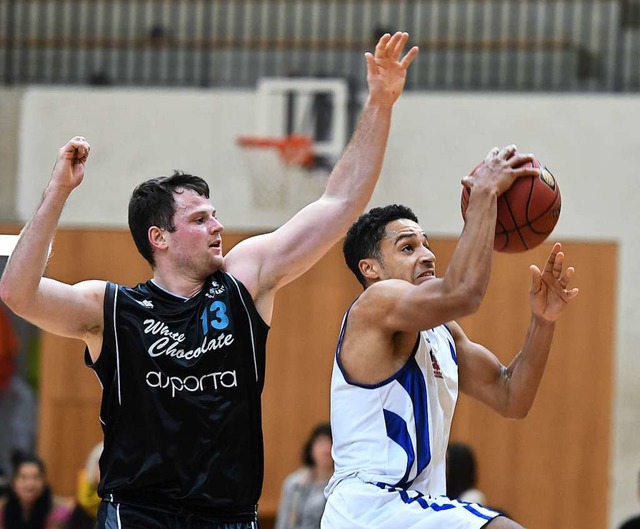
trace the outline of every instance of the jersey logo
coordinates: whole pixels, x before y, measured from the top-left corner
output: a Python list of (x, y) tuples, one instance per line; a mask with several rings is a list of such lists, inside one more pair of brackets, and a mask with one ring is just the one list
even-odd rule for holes
[(153, 309), (154, 307), (154, 305), (152, 301), (148, 300), (144, 300), (142, 301), (137, 301), (139, 304), (146, 308)]
[(212, 279), (211, 285), (209, 289), (205, 294), (205, 296), (211, 299), (215, 298), (216, 296), (225, 292), (225, 288), (224, 285), (220, 285), (217, 281), (213, 280)]
[[(227, 347), (234, 343), (234, 334), (220, 332), (211, 337), (206, 334), (203, 338), (202, 343), (198, 345), (189, 340), (184, 333), (171, 331), (166, 323), (149, 318), (145, 320), (143, 332), (147, 335), (154, 336), (155, 341), (148, 346), (147, 353), (152, 357), (165, 356), (189, 360), (194, 359), (205, 353)], [(222, 307), (213, 307), (212, 311), (216, 317), (209, 322), (213, 328), (217, 330), (220, 323), (229, 322)], [(187, 348), (194, 345), (198, 346), (193, 349)]]
[(160, 371), (151, 371), (146, 374), (146, 382), (149, 387), (154, 388), (165, 389), (171, 392), (171, 397), (174, 398), (177, 392), (188, 392), (192, 393), (196, 392), (200, 393), (217, 391), (222, 388), (236, 388), (238, 385), (236, 371), (215, 372), (209, 373), (202, 376), (187, 376), (185, 377), (169, 376)]
[(431, 351), (429, 351), (432, 367), (434, 374), (435, 377), (438, 378), (443, 379), (443, 375), (440, 367), (436, 358)]

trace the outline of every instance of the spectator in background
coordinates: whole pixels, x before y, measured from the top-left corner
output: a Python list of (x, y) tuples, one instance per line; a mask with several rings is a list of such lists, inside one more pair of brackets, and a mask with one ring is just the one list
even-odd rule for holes
[(32, 453), (35, 443), (36, 405), (36, 399), (30, 387), (17, 371), (16, 360), (20, 347), (18, 337), (13, 324), (3, 303), (0, 302), (0, 426), (0, 475), (8, 476), (11, 470), (11, 458), (13, 453)]
[(481, 504), (486, 506), (486, 499), (484, 494), (476, 488), (477, 484), (477, 476), (475, 456), (472, 448), (468, 444), (451, 442), (448, 446), (447, 451), (446, 480), (447, 496), (451, 499), (456, 499), (461, 501)]
[[(620, 529), (640, 529), (640, 515), (638, 515), (628, 520), (620, 526)], [(640, 473), (638, 474), (637, 491), (638, 497), (640, 500)]]
[(85, 467), (80, 472), (78, 478), (78, 486), (76, 496), (76, 503), (65, 529), (94, 529), (96, 525), (98, 508), (101, 500), (98, 495), (97, 488), (100, 480), (99, 461), (103, 448), (103, 443), (99, 442), (91, 451), (87, 459)]
[(321, 423), (315, 427), (305, 445), (302, 458), (304, 466), (295, 471), (286, 478), (283, 485), (279, 507), (276, 520), (275, 529), (319, 529), (322, 515), (326, 501), (324, 494), (324, 489), (333, 472), (333, 461), (331, 453), (332, 443), (331, 427), (329, 423)]
[(21, 456), (16, 462), (7, 501), (0, 509), (0, 529), (63, 529), (69, 517), (70, 511), (68, 507), (54, 500), (51, 490), (47, 482), (46, 472), (44, 464), (37, 456)]

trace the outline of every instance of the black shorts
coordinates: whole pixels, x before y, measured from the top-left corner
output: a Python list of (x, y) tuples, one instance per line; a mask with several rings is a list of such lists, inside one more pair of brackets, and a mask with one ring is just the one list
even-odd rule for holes
[(178, 513), (174, 513), (149, 507), (135, 506), (127, 504), (102, 501), (99, 507), (96, 529), (258, 529), (257, 521), (235, 522), (228, 522), (212, 521), (200, 516)]

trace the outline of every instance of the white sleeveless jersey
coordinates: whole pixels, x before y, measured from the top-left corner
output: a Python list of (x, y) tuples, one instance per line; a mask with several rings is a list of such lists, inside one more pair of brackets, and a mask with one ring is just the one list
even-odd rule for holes
[(385, 381), (374, 385), (364, 385), (350, 382), (343, 369), (340, 360), (340, 350), (348, 318), (348, 311), (344, 318), (334, 360), (331, 388), (331, 419), (335, 470), (325, 492), (328, 497), (340, 481), (354, 476), (365, 482), (413, 490), (432, 496), (446, 495), (446, 452), (452, 418), (458, 394), (458, 368), (454, 341), (447, 327), (443, 325), (432, 329), (420, 332), (413, 353), (402, 369)]

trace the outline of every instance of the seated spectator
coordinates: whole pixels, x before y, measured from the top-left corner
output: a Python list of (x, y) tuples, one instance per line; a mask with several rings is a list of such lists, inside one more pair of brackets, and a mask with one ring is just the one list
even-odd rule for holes
[(78, 487), (76, 497), (76, 503), (65, 529), (94, 529), (96, 524), (98, 508), (101, 500), (97, 493), (97, 489), (100, 477), (99, 462), (103, 447), (103, 443), (99, 442), (92, 450), (87, 459), (85, 467), (79, 472), (78, 479)]
[(276, 519), (275, 529), (319, 529), (322, 515), (326, 501), (324, 494), (324, 489), (333, 472), (333, 461), (331, 453), (332, 443), (331, 429), (329, 423), (322, 423), (315, 428), (306, 443), (303, 452), (303, 467), (295, 471), (286, 478), (283, 485), (279, 507)]
[(483, 493), (476, 488), (477, 478), (475, 457), (471, 447), (463, 443), (457, 443), (453, 442), (448, 445), (447, 454), (447, 464), (446, 468), (447, 474), (447, 496), (452, 499), (457, 499), (461, 501), (486, 505), (486, 499)]
[(70, 512), (68, 507), (54, 500), (51, 490), (47, 482), (45, 466), (41, 460), (34, 456), (26, 456), (22, 455), (16, 462), (7, 501), (0, 509), (0, 529), (62, 529), (68, 519)]
[(35, 396), (31, 388), (17, 370), (17, 359), (20, 349), (20, 345), (14, 324), (4, 304), (0, 301), (0, 471), (1, 475), (8, 475), (12, 467), (11, 462), (12, 454), (18, 451), (25, 453), (32, 453), (35, 446), (35, 435), (37, 404)]

